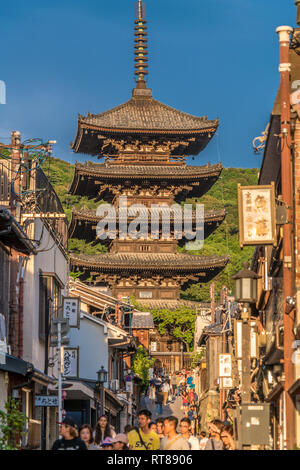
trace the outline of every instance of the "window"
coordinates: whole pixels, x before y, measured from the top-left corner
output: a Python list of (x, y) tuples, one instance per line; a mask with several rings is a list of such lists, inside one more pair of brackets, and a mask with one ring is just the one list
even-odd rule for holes
[(10, 161), (2, 159), (0, 161), (0, 201), (4, 202), (8, 202), (10, 198)]
[(6, 319), (8, 318), (9, 300), (9, 294), (8, 296), (9, 290), (9, 257), (6, 251), (0, 247), (0, 267), (1, 265), (0, 272), (0, 314), (3, 314)]
[(39, 280), (39, 335), (40, 339), (45, 341), (48, 335), (50, 325), (51, 321), (51, 315), (54, 318), (58, 316), (58, 309), (61, 303), (61, 286), (53, 275), (46, 275), (41, 273)]
[(139, 247), (141, 249), (139, 250), (143, 252), (147, 252), (151, 251), (151, 249), (150, 245), (143, 245)]

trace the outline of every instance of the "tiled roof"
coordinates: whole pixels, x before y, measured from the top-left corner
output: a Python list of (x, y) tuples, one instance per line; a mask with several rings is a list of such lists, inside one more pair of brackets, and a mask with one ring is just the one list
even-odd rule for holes
[(156, 177), (163, 178), (173, 178), (171, 179), (181, 178), (210, 177), (215, 174), (218, 177), (223, 168), (222, 164), (216, 164), (212, 165), (208, 164), (203, 166), (136, 166), (138, 165), (130, 166), (109, 166), (105, 164), (100, 164), (89, 162), (85, 162), (84, 164), (80, 163), (76, 163), (75, 168), (75, 174), (107, 178), (105, 177), (130, 178), (147, 178), (151, 179)]
[[(97, 216), (96, 211), (97, 210), (90, 210), (85, 208), (79, 209), (81, 210), (75, 209), (73, 208), (72, 212), (72, 216), (74, 219), (83, 220), (91, 222), (97, 222), (103, 218), (104, 217)], [(221, 210), (212, 210), (205, 212), (204, 218), (205, 222), (207, 222), (223, 220), (226, 214), (225, 208)], [(159, 213), (160, 210), (155, 208), (151, 210), (155, 213)], [(129, 215), (127, 219), (130, 219)], [(195, 217), (195, 214), (192, 215)], [(133, 215), (132, 218), (134, 218)]]
[(162, 309), (166, 308), (172, 310), (182, 307), (189, 307), (195, 309), (195, 310), (203, 308), (210, 308), (210, 304), (191, 301), (186, 300), (182, 299), (176, 300), (166, 300), (160, 299), (156, 300), (152, 299), (138, 299), (138, 303), (143, 307), (151, 309)]
[(155, 270), (157, 269), (170, 271), (191, 271), (204, 270), (217, 267), (224, 268), (229, 260), (229, 256), (212, 256), (204, 257), (193, 255), (178, 253), (174, 254), (166, 253), (139, 254), (139, 253), (106, 253), (98, 255), (71, 255), (71, 263), (74, 265), (96, 269), (104, 269), (108, 271), (125, 269), (128, 270)]
[(161, 131), (188, 131), (192, 130), (196, 131), (209, 129), (213, 131), (218, 127), (219, 120), (207, 120), (207, 116), (201, 117), (195, 116), (179, 111), (156, 100), (150, 95), (145, 95), (140, 97), (134, 96), (127, 102), (100, 114), (89, 114), (86, 117), (79, 115), (78, 122), (88, 126), (95, 126), (102, 129), (134, 130)]
[(149, 312), (134, 312), (132, 316), (132, 322), (131, 326), (133, 329), (137, 328), (141, 328), (150, 329), (154, 328), (153, 315)]

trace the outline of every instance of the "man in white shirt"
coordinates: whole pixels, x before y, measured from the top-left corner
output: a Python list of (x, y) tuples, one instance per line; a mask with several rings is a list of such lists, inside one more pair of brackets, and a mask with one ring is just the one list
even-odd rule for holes
[(182, 437), (183, 437), (188, 441), (190, 448), (190, 450), (200, 450), (198, 438), (192, 435), (191, 432), (191, 423), (189, 418), (183, 418), (180, 423), (180, 430)]
[(164, 429), (165, 437), (161, 441), (160, 450), (191, 450), (188, 442), (182, 435), (178, 434), (176, 430), (178, 424), (178, 420), (174, 415), (164, 419)]

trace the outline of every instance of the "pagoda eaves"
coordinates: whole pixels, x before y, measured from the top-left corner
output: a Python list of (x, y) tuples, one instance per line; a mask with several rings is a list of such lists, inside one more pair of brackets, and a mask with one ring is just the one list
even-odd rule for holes
[(129, 186), (134, 186), (135, 182), (144, 184), (160, 186), (162, 181), (165, 181), (166, 185), (182, 185), (182, 190), (184, 190), (184, 184), (192, 185), (191, 193), (187, 188), (185, 198), (188, 193), (194, 196), (199, 197), (208, 191), (212, 185), (216, 182), (220, 175), (223, 168), (222, 164), (200, 166), (120, 166), (116, 167), (103, 164), (97, 164), (89, 162), (84, 164), (76, 163), (74, 176), (69, 191), (72, 195), (87, 195), (91, 198), (95, 198), (99, 197), (99, 190), (103, 193), (104, 189), (108, 189), (109, 186), (113, 187), (120, 185), (125, 188)]
[(162, 141), (186, 141), (181, 145), (175, 146), (170, 153), (174, 155), (196, 155), (204, 149), (217, 130), (219, 123), (218, 119), (209, 121), (206, 116), (198, 117), (179, 111), (152, 98), (150, 89), (140, 90), (134, 89), (132, 99), (123, 104), (105, 112), (98, 114), (78, 115), (77, 133), (74, 141), (70, 146), (75, 153), (83, 153), (102, 158), (105, 154), (109, 137), (113, 138), (112, 147), (119, 134), (121, 140), (127, 142), (134, 140), (139, 136), (144, 139), (146, 135), (148, 140), (158, 139)]
[[(79, 210), (73, 208), (71, 221), (69, 225), (69, 237), (72, 238), (85, 239), (89, 241), (95, 241), (96, 235), (96, 225), (102, 219), (97, 215), (96, 210), (90, 210), (83, 208)], [(204, 217), (204, 234), (205, 238), (211, 233), (224, 221), (226, 214), (225, 208), (220, 210), (212, 210), (205, 212)], [(195, 215), (194, 213), (193, 222), (193, 227), (195, 223)], [(174, 221), (172, 218), (171, 222), (171, 226), (173, 226)], [(128, 217), (128, 221), (130, 222), (132, 218)], [(118, 223), (118, 217), (117, 220)]]

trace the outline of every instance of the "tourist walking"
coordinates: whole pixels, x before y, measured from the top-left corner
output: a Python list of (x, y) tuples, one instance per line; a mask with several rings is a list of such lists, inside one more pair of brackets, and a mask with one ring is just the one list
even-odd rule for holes
[(126, 434), (117, 434), (115, 438), (112, 439), (113, 450), (119, 451), (120, 450), (129, 450), (128, 443), (128, 438)]
[(62, 438), (55, 441), (52, 447), (52, 450), (55, 451), (67, 450), (78, 451), (87, 450), (86, 444), (78, 437), (78, 433), (76, 425), (72, 418), (66, 418), (60, 423), (59, 433)]
[(208, 424), (209, 434), (209, 438), (206, 444), (205, 449), (206, 450), (223, 450), (224, 446), (220, 436), (223, 429), (223, 424), (220, 420), (216, 419), (215, 419)]
[(155, 383), (151, 383), (149, 390), (149, 394), (150, 406), (153, 407), (155, 402), (156, 394), (156, 388), (154, 384)]
[(113, 438), (109, 437), (108, 437), (101, 443), (100, 450), (113, 450)]
[(177, 373), (176, 376), (176, 383), (177, 389), (176, 396), (179, 396), (180, 394), (179, 388), (180, 384), (181, 377), (179, 373)]
[(184, 437), (188, 442), (190, 446), (190, 450), (200, 450), (199, 446), (199, 442), (198, 438), (192, 435), (192, 430), (191, 421), (187, 418), (182, 418), (180, 424), (180, 430), (182, 437)]
[(157, 433), (160, 439), (161, 440), (164, 436), (164, 418), (158, 418), (156, 421), (157, 429)]
[(205, 450), (205, 449), (208, 439), (207, 435), (205, 431), (201, 431), (200, 435), (199, 446), (199, 450)]
[(81, 440), (85, 443), (88, 450), (99, 450), (99, 446), (95, 444), (93, 436), (93, 431), (90, 425), (86, 424), (84, 424), (80, 427), (79, 432), (79, 436)]
[(163, 450), (190, 450), (189, 444), (187, 440), (179, 434), (177, 432), (178, 419), (174, 416), (171, 416), (167, 418), (165, 418), (164, 424), (164, 428), (166, 436), (162, 439), (160, 449)]
[(220, 436), (224, 446), (224, 450), (235, 450), (235, 446), (233, 432), (233, 427), (228, 425), (227, 425), (223, 427), (223, 428)]
[(170, 389), (170, 387), (169, 380), (165, 380), (161, 388), (161, 390), (163, 393), (163, 405), (165, 406), (167, 403), (168, 396)]
[(151, 420), (152, 413), (149, 410), (145, 409), (138, 412), (138, 427), (133, 429), (129, 434), (128, 438), (129, 442), (129, 450), (158, 450), (160, 447), (160, 440), (158, 436), (155, 432), (151, 431), (149, 427)]
[(184, 412), (185, 417), (188, 417), (189, 405), (189, 396), (188, 394), (184, 389), (181, 395), (182, 397), (182, 408)]
[(154, 421), (150, 422), (149, 426), (150, 430), (156, 433), (157, 433), (157, 426), (156, 422), (152, 422)]
[(108, 418), (106, 415), (102, 415), (99, 419), (94, 432), (94, 438), (95, 442), (97, 445), (101, 445), (104, 440), (108, 437), (114, 438), (116, 435), (115, 431), (112, 428), (109, 423)]
[(163, 410), (162, 407), (164, 399), (164, 395), (160, 388), (156, 394), (156, 414), (161, 415), (163, 414)]
[(177, 377), (174, 371), (171, 378), (172, 391), (173, 399), (175, 399), (175, 397), (177, 394)]

